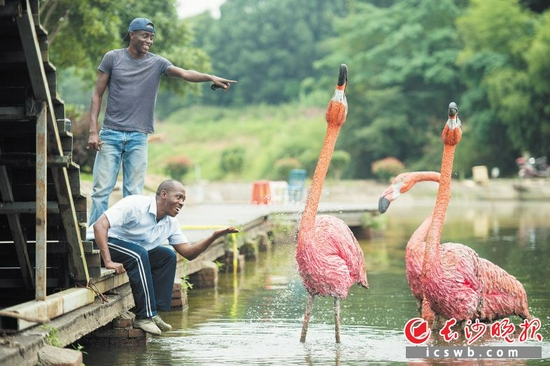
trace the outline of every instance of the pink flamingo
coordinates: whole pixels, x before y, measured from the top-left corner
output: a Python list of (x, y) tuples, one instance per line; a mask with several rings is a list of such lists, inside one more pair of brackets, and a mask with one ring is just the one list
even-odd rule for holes
[(442, 137), (444, 145), (439, 188), (430, 226), (427, 233), (425, 251), (421, 276), (423, 296), (422, 311), (424, 317), (428, 317), (428, 309), (432, 310), (435, 315), (448, 319), (453, 318), (460, 322), (469, 319), (479, 318), (481, 313), (482, 283), (480, 276), (480, 267), (478, 254), (470, 248), (461, 244), (451, 243), (444, 244), (448, 250), (442, 250), (440, 242), (444, 219), (451, 195), (452, 167), (456, 145), (460, 142), (462, 135), (462, 129), (456, 104), (454, 102), (449, 105), (448, 119), (443, 130)]
[[(490, 321), (512, 315), (530, 319), (525, 290), (520, 282), (500, 267), (485, 259), (479, 258), (473, 250), (461, 244), (449, 243), (439, 245), (441, 232), (447, 205), (450, 199), (450, 182), (454, 152), (454, 148), (461, 138), (461, 128), (456, 104), (451, 103), (449, 107), (449, 117), (443, 133), (444, 150), (441, 175), (435, 172), (426, 172), (404, 173), (398, 176), (382, 196), (379, 202), (379, 210), (384, 213), (391, 202), (418, 182), (426, 180), (441, 182), (434, 211), (415, 232), (407, 246), (407, 277), (414, 295), (423, 302), (422, 307), (423, 317), (430, 319), (434, 314), (459, 320), (476, 319)], [(425, 255), (423, 270), (419, 271), (419, 260), (423, 250)], [(429, 244), (423, 241), (426, 235), (430, 235), (427, 240)]]
[(308, 299), (306, 307), (300, 341), (305, 342), (311, 312), (315, 296), (334, 296), (335, 326), (336, 343), (340, 343), (340, 299), (345, 299), (351, 286), (356, 283), (363, 287), (368, 288), (365, 262), (363, 253), (355, 237), (347, 225), (340, 219), (332, 216), (324, 215), (317, 216), (317, 212), (323, 185), (340, 128), (345, 121), (347, 113), (347, 102), (345, 94), (345, 89), (347, 85), (347, 66), (342, 63), (335, 92), (328, 105), (326, 114), (327, 128), (319, 159), (313, 177), (303, 214), (298, 231), (296, 257), (298, 269), (308, 294)]
[[(432, 215), (429, 215), (424, 221), (415, 231), (407, 243), (405, 260), (406, 264), (406, 277), (412, 292), (417, 301), (419, 310), (422, 303), (422, 292), (421, 277), (425, 248), (425, 239), (432, 220)], [(384, 214), (391, 203), (401, 195), (411, 189), (417, 182), (428, 181), (439, 182), (441, 173), (428, 171), (422, 171), (420, 172), (413, 172), (401, 173), (394, 179), (392, 183), (382, 194), (379, 200), (379, 211)]]

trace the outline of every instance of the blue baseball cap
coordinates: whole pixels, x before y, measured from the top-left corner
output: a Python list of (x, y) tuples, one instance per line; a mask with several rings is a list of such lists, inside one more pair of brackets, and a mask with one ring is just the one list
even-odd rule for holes
[(124, 38), (124, 41), (128, 41), (130, 38), (129, 33), (131, 32), (143, 30), (141, 31), (147, 31), (153, 33), (155, 33), (155, 28), (153, 23), (151, 20), (144, 18), (136, 18), (131, 21), (129, 25), (128, 32)]

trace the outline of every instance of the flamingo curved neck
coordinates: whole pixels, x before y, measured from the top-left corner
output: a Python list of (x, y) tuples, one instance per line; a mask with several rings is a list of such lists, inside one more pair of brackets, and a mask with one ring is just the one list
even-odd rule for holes
[(410, 174), (412, 175), (414, 182), (414, 184), (421, 182), (431, 181), (434, 182), (440, 182), (440, 174), (439, 172), (431, 171), (417, 171), (419, 172), (414, 172)]

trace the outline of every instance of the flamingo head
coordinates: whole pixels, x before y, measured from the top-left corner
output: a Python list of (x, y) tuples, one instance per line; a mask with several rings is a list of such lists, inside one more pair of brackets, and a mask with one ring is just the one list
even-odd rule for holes
[(387, 210), (391, 202), (398, 198), (402, 193), (405, 193), (414, 186), (415, 182), (413, 179), (410, 179), (410, 173), (401, 173), (395, 178), (391, 184), (382, 194), (379, 199), (378, 208), (380, 213), (385, 213)]
[(461, 140), (462, 134), (462, 127), (460, 119), (458, 117), (458, 105), (454, 102), (450, 102), (448, 110), (448, 119), (445, 126), (442, 134), (442, 138), (445, 145), (449, 145), (453, 146), (458, 144)]
[(343, 125), (346, 119), (348, 108), (347, 100), (345, 94), (345, 90), (347, 86), (347, 66), (341, 63), (338, 81), (335, 91), (328, 105), (326, 116), (327, 123), (329, 126), (340, 127)]
[(382, 194), (379, 199), (379, 209), (380, 213), (384, 213), (388, 208), (391, 202), (398, 198), (402, 194), (408, 192), (416, 183), (423, 182), (440, 182), (440, 173), (433, 171), (417, 171), (415, 172), (407, 172), (397, 175), (390, 185)]

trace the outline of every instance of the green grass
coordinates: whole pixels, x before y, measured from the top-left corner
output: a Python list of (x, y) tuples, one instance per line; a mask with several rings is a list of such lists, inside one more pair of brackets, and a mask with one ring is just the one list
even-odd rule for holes
[[(164, 167), (167, 159), (173, 156), (185, 155), (191, 159), (196, 166), (200, 166), (201, 179), (209, 180), (227, 180), (242, 181), (260, 179), (286, 179), (286, 177), (277, 177), (273, 167), (277, 160), (287, 157), (299, 158), (305, 154), (318, 156), (326, 129), (325, 110), (321, 108), (305, 107), (294, 105), (271, 106), (262, 105), (238, 109), (196, 106), (176, 112), (163, 121), (157, 121), (154, 132), (160, 139), (149, 143), (149, 163), (148, 174), (165, 175)], [(220, 160), (223, 150), (239, 147), (245, 149), (245, 163), (242, 172), (225, 174), (220, 167)], [(195, 182), (195, 174), (192, 170), (184, 179), (186, 183)]]

